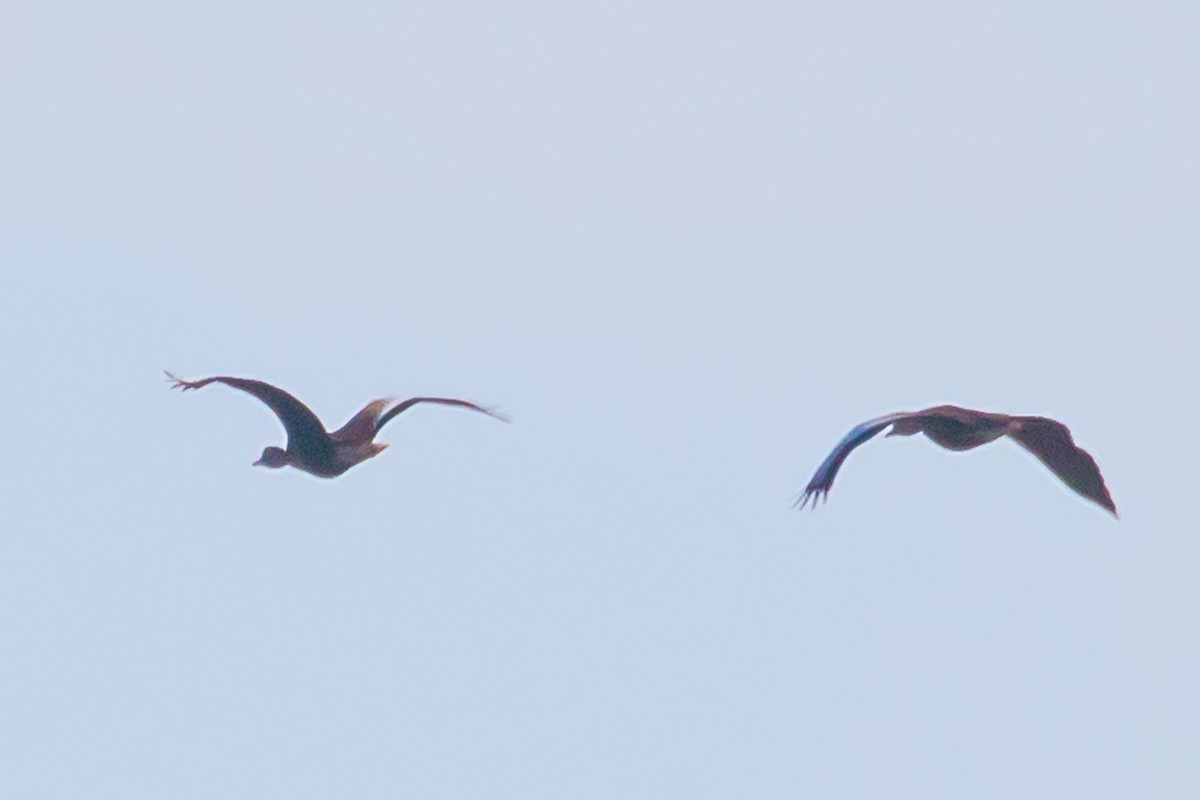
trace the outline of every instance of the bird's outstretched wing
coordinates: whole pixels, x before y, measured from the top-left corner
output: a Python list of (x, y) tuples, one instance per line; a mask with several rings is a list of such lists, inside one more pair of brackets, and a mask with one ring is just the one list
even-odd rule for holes
[(381, 398), (369, 402), (344, 425), (336, 431), (332, 432), (330, 436), (333, 440), (343, 443), (363, 443), (370, 442), (374, 437), (378, 429), (378, 421), (382, 413), (390, 403), (394, 402), (394, 398)]
[(199, 389), (211, 383), (222, 383), (253, 395), (272, 409), (283, 425), (288, 435), (288, 449), (297, 449), (313, 453), (319, 453), (330, 449), (328, 435), (318, 417), (303, 403), (286, 391), (267, 383), (257, 380), (225, 376), (216, 376), (193, 380), (186, 380), (178, 378), (170, 372), (165, 372), (173, 387), (183, 391)]
[(422, 403), (431, 403), (461, 407), (488, 415), (499, 420), (506, 422), (510, 421), (507, 417), (494, 410), (463, 400), (450, 398), (432, 397), (415, 397), (403, 401), (390, 408), (379, 417), (375, 425), (376, 433), (393, 418), (415, 405)]
[(875, 436), (889, 426), (912, 415), (909, 411), (888, 415), (867, 421), (853, 428), (834, 448), (818, 468), (804, 491), (797, 499), (795, 506), (802, 509), (812, 498), (812, 507), (815, 508), (818, 500), (828, 495), (838, 471), (850, 452)]
[(1071, 489), (1117, 516), (1117, 510), (1097, 464), (1089, 453), (1076, 445), (1068, 428), (1058, 421), (1042, 417), (1016, 417), (1017, 423), (1009, 433), (1010, 437), (1035, 456)]

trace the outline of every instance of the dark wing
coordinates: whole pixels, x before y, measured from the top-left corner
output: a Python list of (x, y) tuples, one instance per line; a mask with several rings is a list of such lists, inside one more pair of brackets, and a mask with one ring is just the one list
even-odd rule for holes
[(370, 402), (359, 411), (343, 426), (336, 431), (330, 434), (331, 439), (343, 443), (365, 443), (373, 440), (378, 430), (378, 420), (383, 411), (394, 400), (391, 398), (382, 398)]
[(1017, 417), (1017, 423), (1008, 435), (1034, 455), (1068, 486), (1076, 492), (1117, 516), (1116, 508), (1097, 464), (1089, 453), (1075, 445), (1069, 429), (1061, 423), (1044, 417)]
[(288, 436), (288, 449), (318, 454), (330, 449), (328, 435), (318, 417), (304, 404), (286, 391), (267, 383), (257, 380), (223, 376), (217, 376), (194, 380), (182, 380), (166, 372), (174, 387), (183, 391), (199, 389), (213, 382), (222, 383), (253, 395), (271, 408), (284, 426)]
[(376, 433), (393, 418), (415, 405), (421, 403), (431, 403), (462, 407), (485, 414), (505, 422), (509, 422), (508, 418), (495, 411), (467, 401), (451, 398), (429, 397), (414, 397), (406, 400), (392, 407), (380, 416), (375, 426)]
[(850, 431), (835, 447), (821, 464), (804, 491), (795, 503), (796, 507), (803, 508), (811, 498), (813, 502), (811, 507), (815, 508), (818, 500), (823, 496), (827, 497), (839, 469), (851, 451), (875, 436), (890, 425), (913, 415), (907, 412), (903, 412), (880, 417), (860, 424)]

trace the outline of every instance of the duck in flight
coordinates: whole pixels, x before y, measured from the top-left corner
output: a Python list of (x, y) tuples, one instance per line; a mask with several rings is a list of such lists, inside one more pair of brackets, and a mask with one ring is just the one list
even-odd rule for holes
[(943, 405), (915, 412), (894, 413), (864, 422), (850, 431), (820, 465), (796, 504), (801, 509), (811, 498), (813, 509), (822, 497), (827, 497), (837, 473), (850, 452), (890, 426), (889, 436), (909, 436), (922, 432), (935, 443), (949, 450), (960, 451), (969, 450), (1004, 436), (1011, 438), (1035, 456), (1072, 490), (1117, 516), (1117, 511), (1097, 464), (1088, 452), (1076, 446), (1068, 428), (1058, 421), (1037, 416), (1013, 416), (963, 408), (951, 405)]
[(508, 422), (507, 418), (494, 411), (464, 400), (438, 397), (415, 397), (394, 404), (394, 398), (381, 398), (369, 402), (341, 428), (331, 433), (326, 431), (318, 417), (305, 405), (289, 393), (268, 383), (251, 379), (223, 376), (217, 376), (194, 380), (179, 379), (170, 372), (165, 372), (172, 386), (183, 391), (199, 389), (211, 383), (222, 383), (253, 395), (271, 408), (285, 428), (287, 435), (287, 448), (268, 446), (253, 465), (274, 468), (291, 466), (317, 476), (331, 478), (342, 474), (352, 467), (381, 453), (389, 445), (373, 442), (374, 438), (387, 422), (416, 404), (429, 403), (462, 407)]

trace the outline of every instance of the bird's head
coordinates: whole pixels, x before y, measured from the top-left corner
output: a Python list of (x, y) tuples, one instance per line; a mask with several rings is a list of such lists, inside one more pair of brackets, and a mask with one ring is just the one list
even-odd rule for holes
[(286, 451), (278, 447), (270, 446), (264, 449), (260, 458), (252, 464), (255, 466), (261, 466), (275, 469), (287, 466), (290, 462)]

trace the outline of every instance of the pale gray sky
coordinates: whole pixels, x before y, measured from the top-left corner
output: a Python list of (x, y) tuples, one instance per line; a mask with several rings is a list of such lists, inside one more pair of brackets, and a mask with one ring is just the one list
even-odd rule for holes
[[(6, 367), (7, 458), (0, 460), (0, 794), (6, 797), (235, 798), (1191, 798), (1200, 795), (1200, 537), (1194, 517), (1200, 228), (1200, 13), (1193, 3), (483, 3), (358, 4), (17, 2), (0, 23), (0, 350)], [(848, 461), (826, 506), (798, 514), (789, 505), (833, 443), (863, 418), (940, 402), (1059, 417), (1099, 460), (1123, 517), (1119, 522), (1072, 494), (1011, 442), (954, 455), (919, 440), (873, 440)], [(282, 433), (266, 407), (225, 387), (169, 393), (159, 369), (255, 376), (287, 386), (335, 426), (375, 395), (449, 394), (503, 407), (512, 426), (448, 409), (420, 407), (388, 426), (386, 454), (332, 482), (249, 466)]]

